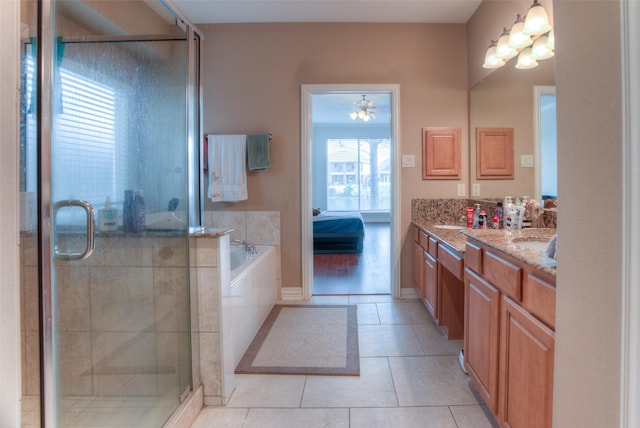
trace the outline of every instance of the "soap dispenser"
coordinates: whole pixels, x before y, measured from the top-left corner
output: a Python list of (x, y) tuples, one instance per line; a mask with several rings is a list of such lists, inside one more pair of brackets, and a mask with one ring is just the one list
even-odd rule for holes
[(110, 231), (116, 231), (118, 228), (118, 211), (116, 207), (112, 207), (110, 197), (107, 197), (106, 199), (104, 208), (98, 210), (98, 229), (103, 232)]

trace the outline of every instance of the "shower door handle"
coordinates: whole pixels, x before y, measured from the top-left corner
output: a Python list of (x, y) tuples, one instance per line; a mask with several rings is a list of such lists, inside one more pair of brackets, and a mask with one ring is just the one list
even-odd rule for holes
[(86, 213), (86, 243), (84, 251), (80, 253), (64, 253), (60, 252), (57, 243), (57, 237), (54, 249), (55, 256), (56, 258), (70, 261), (75, 260), (83, 260), (89, 257), (93, 253), (95, 246), (95, 221), (94, 223), (95, 212), (94, 208), (89, 202), (78, 199), (71, 200), (65, 200), (55, 203), (54, 208), (54, 224), (57, 223), (56, 218), (58, 210), (64, 207), (80, 207), (84, 209)]

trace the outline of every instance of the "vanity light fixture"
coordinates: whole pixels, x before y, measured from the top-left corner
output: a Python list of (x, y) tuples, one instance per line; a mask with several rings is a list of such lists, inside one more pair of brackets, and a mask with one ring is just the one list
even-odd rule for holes
[(505, 63), (503, 59), (497, 57), (496, 53), (497, 41), (492, 40), (490, 45), (485, 55), (485, 61), (483, 65), (484, 68), (491, 69), (498, 68), (504, 65)]
[(537, 60), (543, 60), (554, 56), (554, 35), (545, 10), (538, 0), (534, 0), (524, 20), (519, 13), (511, 29), (504, 28), (497, 41), (492, 40), (490, 45), (486, 52), (483, 67), (488, 69), (501, 67), (512, 58), (518, 55), (516, 68), (521, 69), (535, 68), (538, 64)]
[(351, 119), (354, 120), (358, 118), (368, 123), (371, 119), (375, 119), (375, 112), (373, 111), (376, 107), (374, 106), (372, 101), (366, 100), (366, 95), (362, 95), (362, 100), (356, 103), (355, 104), (356, 110), (350, 114)]
[(527, 13), (524, 26), (524, 32), (529, 35), (539, 35), (547, 32), (551, 30), (547, 14), (543, 6), (537, 2), (539, 0), (534, 0), (534, 2)]

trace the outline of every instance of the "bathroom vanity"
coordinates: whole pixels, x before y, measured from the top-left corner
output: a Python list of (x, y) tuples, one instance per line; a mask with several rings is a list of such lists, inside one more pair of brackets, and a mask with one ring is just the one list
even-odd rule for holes
[(551, 427), (555, 337), (556, 261), (545, 256), (544, 249), (557, 230), (548, 228), (523, 229), (510, 234), (504, 230), (475, 230), (454, 224), (425, 222), (415, 219), (414, 223), (413, 242), (413, 273), (416, 292), (449, 340), (464, 338), (464, 366), (476, 388), (501, 426), (508, 427)]
[(464, 230), (467, 240), (464, 253), (465, 323), (464, 357), (466, 370), (491, 411), (502, 426), (515, 427), (551, 427), (555, 336), (555, 261), (544, 256), (542, 250), (555, 233), (555, 229), (524, 229), (507, 239), (503, 230)]

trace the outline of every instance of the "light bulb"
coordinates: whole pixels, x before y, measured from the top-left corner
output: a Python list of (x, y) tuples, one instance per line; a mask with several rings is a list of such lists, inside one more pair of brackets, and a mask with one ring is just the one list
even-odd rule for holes
[(485, 57), (485, 61), (483, 65), (483, 68), (491, 69), (498, 68), (504, 65), (505, 63), (504, 61), (496, 56), (496, 42), (492, 41), (491, 45), (487, 50)]
[(531, 50), (531, 58), (537, 60), (541, 60), (550, 58), (554, 56), (554, 52), (548, 48), (547, 43), (547, 36), (540, 36), (535, 42)]
[(358, 113), (356, 112), (352, 112), (350, 115), (351, 119), (354, 120), (358, 117)]
[(509, 46), (508, 41), (509, 43), (509, 32), (505, 27), (502, 33), (498, 40), (496, 48), (496, 56), (501, 59), (512, 58), (517, 52), (513, 48)]
[(528, 69), (537, 67), (538, 64), (536, 60), (531, 57), (531, 48), (527, 47), (520, 52), (517, 63), (515, 67), (519, 69)]
[(508, 43), (511, 48), (516, 49), (521, 49), (525, 47), (530, 46), (533, 42), (530, 36), (523, 32), (525, 22), (518, 13), (515, 23), (511, 29)]
[(553, 29), (548, 33), (547, 40), (547, 48), (554, 52), (555, 49), (555, 40), (554, 31)]
[(537, 35), (542, 34), (551, 30), (547, 14), (543, 6), (539, 4), (537, 0), (534, 0), (534, 2), (531, 6), (526, 16), (524, 27), (524, 33), (531, 35)]

